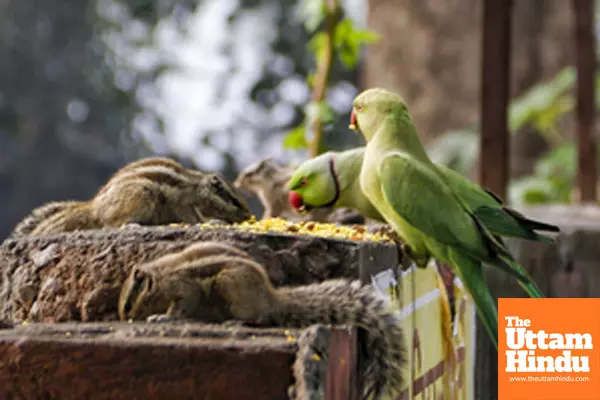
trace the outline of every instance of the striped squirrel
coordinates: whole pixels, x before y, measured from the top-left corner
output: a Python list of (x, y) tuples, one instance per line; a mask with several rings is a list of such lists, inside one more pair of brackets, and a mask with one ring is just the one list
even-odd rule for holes
[(217, 323), (235, 320), (267, 326), (277, 326), (295, 328), (305, 328), (315, 324), (354, 324), (366, 333), (363, 337), (364, 361), (361, 375), (364, 379), (364, 399), (372, 394), (377, 398), (385, 393), (397, 391), (402, 385), (402, 369), (406, 361), (402, 330), (394, 314), (373, 291), (370, 285), (363, 285), (358, 281), (339, 279), (301, 286), (273, 288), (263, 266), (254, 261), (247, 253), (223, 243), (211, 242), (201, 242), (189, 246), (181, 251), (165, 255), (154, 260), (134, 267), (123, 286), (119, 302), (119, 315), (122, 320), (170, 321), (176, 319), (188, 319)]
[(90, 201), (73, 201), (51, 202), (35, 209), (15, 227), (9, 238), (13, 238), (31, 235), (52, 234), (77, 230), (96, 229), (107, 227), (119, 227), (126, 224), (135, 223), (142, 225), (163, 225), (171, 223), (184, 223), (193, 224), (213, 219), (218, 219), (229, 223), (242, 221), (250, 218), (251, 214), (245, 201), (232, 186), (217, 174), (190, 170), (167, 158), (153, 157), (130, 163), (116, 172)]

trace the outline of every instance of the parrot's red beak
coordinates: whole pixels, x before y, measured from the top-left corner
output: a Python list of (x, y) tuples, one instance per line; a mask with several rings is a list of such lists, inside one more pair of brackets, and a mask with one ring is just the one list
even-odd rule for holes
[(289, 191), (288, 196), (289, 202), (292, 207), (297, 210), (301, 210), (303, 208), (304, 204), (302, 197), (297, 193), (293, 191)]
[(352, 109), (350, 117), (350, 122), (349, 129), (353, 130), (357, 130), (358, 128), (358, 124), (355, 110), (353, 109)]

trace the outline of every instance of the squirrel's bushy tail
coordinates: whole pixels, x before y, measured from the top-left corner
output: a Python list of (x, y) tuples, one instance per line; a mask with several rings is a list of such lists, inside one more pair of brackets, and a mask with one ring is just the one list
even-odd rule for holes
[(279, 288), (278, 293), (281, 297), (282, 308), (269, 317), (278, 325), (303, 328), (313, 324), (330, 324), (334, 325), (353, 324), (360, 328), (366, 333), (361, 347), (364, 351), (363, 385), (365, 398), (372, 394), (376, 398), (380, 397), (384, 392), (395, 393), (401, 388), (403, 381), (402, 369), (406, 361), (402, 329), (392, 310), (388, 308), (383, 299), (378, 296), (370, 285), (363, 285), (358, 281), (352, 281), (337, 279), (309, 285)]
[(58, 202), (51, 202), (43, 205), (36, 208), (20, 222), (15, 227), (8, 237), (10, 239), (14, 239), (29, 235), (38, 227), (40, 223), (56, 215), (66, 209), (72, 207), (80, 202), (68, 201), (60, 201)]

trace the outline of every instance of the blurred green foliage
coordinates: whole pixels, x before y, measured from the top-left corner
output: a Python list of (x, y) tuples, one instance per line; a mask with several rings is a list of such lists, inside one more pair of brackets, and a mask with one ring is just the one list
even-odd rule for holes
[[(552, 80), (538, 84), (517, 98), (512, 100), (509, 109), (509, 127), (511, 134), (517, 134), (525, 127), (531, 127), (548, 142), (550, 149), (540, 157), (535, 166), (532, 175), (521, 177), (510, 182), (509, 189), (509, 203), (516, 205), (530, 205), (548, 203), (570, 203), (575, 184), (577, 165), (576, 142), (561, 130), (561, 123), (573, 109), (575, 104), (574, 91), (576, 80), (576, 72), (573, 67), (565, 67)], [(479, 126), (474, 126), (463, 130), (446, 132), (427, 149), (434, 161), (442, 163), (464, 174), (474, 167), (479, 157)], [(600, 73), (596, 80), (596, 99), (600, 94)], [(595, 107), (600, 108), (600, 102)]]
[[(305, 29), (311, 38), (306, 46), (313, 56), (316, 67), (306, 77), (306, 82), (313, 91), (320, 77), (316, 74), (325, 74), (325, 70), (331, 70), (331, 64), (338, 62), (347, 70), (352, 70), (356, 68), (360, 60), (362, 46), (376, 42), (379, 38), (374, 32), (357, 28), (352, 20), (344, 16), (343, 10), (338, 6), (329, 7), (326, 0), (304, 0), (302, 8), (302, 14)], [(310, 129), (318, 121), (323, 125), (333, 122), (334, 114), (331, 108), (325, 100), (313, 97), (304, 109), (304, 117), (301, 123), (289, 131), (283, 142), (284, 147), (292, 149), (299, 149), (308, 148), (310, 143), (307, 137), (310, 133)], [(327, 150), (321, 134), (313, 132), (313, 140), (319, 141), (318, 146), (320, 153)], [(333, 27), (325, 22), (327, 18), (332, 18), (334, 22)], [(326, 78), (325, 86), (330, 85)], [(332, 42), (333, 48), (328, 48)]]

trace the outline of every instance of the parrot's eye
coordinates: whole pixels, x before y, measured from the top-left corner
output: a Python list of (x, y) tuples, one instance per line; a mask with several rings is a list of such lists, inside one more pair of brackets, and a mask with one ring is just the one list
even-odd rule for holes
[(362, 104), (357, 104), (355, 107), (356, 110), (359, 111), (363, 111), (364, 107)]
[(303, 177), (305, 178), (302, 178), (300, 185), (302, 187), (306, 187), (308, 184), (309, 183), (309, 179), (307, 177)]

